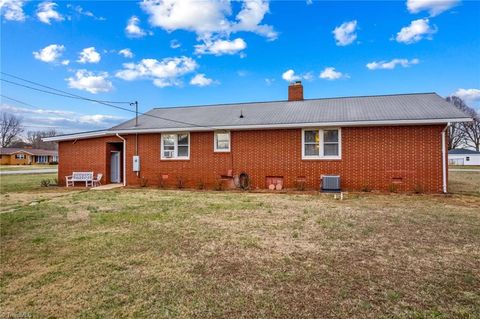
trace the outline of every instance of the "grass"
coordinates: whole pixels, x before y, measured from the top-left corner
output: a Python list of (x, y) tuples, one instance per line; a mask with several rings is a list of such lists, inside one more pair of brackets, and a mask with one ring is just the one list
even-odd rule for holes
[(449, 169), (479, 169), (480, 171), (480, 165), (454, 165), (452, 166), (453, 165), (449, 166)]
[(58, 165), (0, 165), (0, 171), (12, 171), (25, 170), (44, 169), (57, 169), (58, 167)]
[(47, 179), (53, 180), (57, 178), (56, 172), (51, 174), (30, 174), (8, 175), (0, 175), (0, 194), (11, 192), (21, 192), (28, 191), (37, 190), (41, 188), (40, 183), (42, 180)]
[(453, 172), (449, 172), (449, 191), (456, 193), (475, 195), (480, 195), (480, 172), (466, 172), (457, 171)]
[[(0, 309), (3, 317), (25, 312), (34, 318), (122, 318), (126, 317), (157, 318), (477, 318), (480, 313), (480, 197), (462, 193), (451, 196), (429, 195), (388, 195), (350, 194), (342, 202), (329, 195), (301, 195), (159, 190), (155, 189), (124, 189), (101, 192), (53, 190), (40, 192), (36, 189), (3, 193), (0, 217), (1, 253)], [(4, 209), (3, 201), (23, 196), (31, 200)], [(459, 179), (465, 176), (449, 174)]]

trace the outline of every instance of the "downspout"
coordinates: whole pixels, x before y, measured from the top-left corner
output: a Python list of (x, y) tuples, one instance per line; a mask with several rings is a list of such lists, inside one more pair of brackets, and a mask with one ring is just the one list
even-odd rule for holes
[(447, 170), (446, 151), (446, 132), (450, 124), (451, 123), (447, 123), (441, 134), (442, 142), (442, 179), (443, 193), (447, 193)]
[(125, 138), (121, 137), (117, 132), (116, 135), (116, 136), (123, 141), (123, 186), (125, 186), (127, 185), (126, 176), (126, 143), (127, 143)]

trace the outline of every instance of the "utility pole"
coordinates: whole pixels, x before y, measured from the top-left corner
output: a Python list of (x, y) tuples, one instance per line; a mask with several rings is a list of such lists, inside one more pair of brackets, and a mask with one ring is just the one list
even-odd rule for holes
[(135, 115), (136, 113), (135, 120), (135, 127), (139, 126), (138, 125), (138, 101), (134, 101), (136, 102), (130, 103), (130, 106), (135, 106)]

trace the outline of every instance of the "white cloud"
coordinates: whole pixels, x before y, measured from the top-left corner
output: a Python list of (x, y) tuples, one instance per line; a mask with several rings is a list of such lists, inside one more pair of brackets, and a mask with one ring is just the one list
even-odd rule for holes
[(125, 30), (127, 36), (132, 37), (142, 37), (146, 35), (147, 33), (139, 26), (140, 20), (137, 16), (132, 16), (128, 21)]
[(437, 28), (429, 26), (429, 19), (425, 18), (424, 19), (420, 19), (412, 21), (410, 25), (406, 27), (404, 27), (398, 32), (396, 37), (396, 41), (401, 43), (410, 44), (420, 41), (424, 38), (431, 39), (433, 34), (437, 32)]
[[(48, 63), (58, 63), (60, 58), (65, 50), (65, 46), (56, 44), (51, 44), (42, 49), (38, 51), (34, 51), (33, 54), (34, 58), (41, 61)], [(65, 60), (61, 62), (64, 64), (63, 62), (69, 60)]]
[(219, 56), (222, 55), (227, 54), (231, 55), (244, 50), (247, 46), (246, 42), (242, 38), (238, 38), (232, 41), (224, 40), (218, 40), (212, 41), (208, 39), (202, 44), (195, 45), (195, 54), (211, 54)]
[(206, 77), (205, 74), (197, 74), (190, 80), (190, 84), (196, 86), (205, 87), (203, 86), (208, 86), (213, 83), (213, 80), (209, 78)]
[(88, 47), (90, 48), (85, 48), (80, 52), (78, 61), (77, 62), (85, 64), (86, 63), (98, 63), (101, 59), (101, 54), (96, 51), (95, 47)]
[(271, 86), (275, 81), (275, 79), (273, 78), (265, 78), (265, 82), (267, 86)]
[(452, 93), (453, 96), (456, 96), (468, 102), (475, 102), (480, 101), (480, 89), (463, 89), (461, 88), (456, 91), (457, 92)]
[(108, 79), (109, 76), (107, 72), (101, 72), (96, 74), (92, 72), (85, 70), (77, 70), (74, 77), (70, 77), (66, 79), (70, 88), (76, 88), (74, 89), (84, 90), (94, 94), (102, 92), (108, 92), (113, 89), (113, 85)]
[(332, 80), (341, 79), (339, 78), (346, 77), (345, 75), (338, 71), (336, 71), (334, 67), (327, 67), (320, 73), (319, 77), (323, 79)]
[(23, 124), (39, 128), (55, 128), (64, 133), (69, 132), (91, 130), (110, 127), (119, 123), (120, 122), (125, 120), (125, 118), (119, 116), (104, 114), (84, 114), (66, 110), (47, 108), (42, 108), (34, 109), (14, 106), (6, 104), (0, 104), (0, 110), (22, 115)]
[(273, 41), (278, 35), (274, 30), (272, 26), (261, 23), (265, 15), (269, 10), (269, 2), (266, 0), (247, 0), (243, 2), (242, 7), (233, 21), (228, 18), (232, 15), (232, 9), (230, 0), (205, 0), (201, 1), (195, 0), (144, 0), (141, 4), (142, 9), (150, 16), (149, 21), (152, 26), (160, 27), (169, 32), (181, 29), (194, 32), (202, 38), (209, 37), (214, 34), (219, 34), (227, 36), (232, 32), (248, 31), (256, 33), (266, 37)]
[(357, 34), (355, 33), (357, 26), (357, 22), (358, 21), (354, 20), (353, 21), (345, 22), (340, 25), (333, 30), (334, 37), (336, 41), (337, 46), (345, 46), (351, 44), (357, 38)]
[(119, 54), (126, 58), (133, 58), (134, 56), (133, 52), (128, 48), (126, 48), (121, 50), (117, 53)]
[(313, 74), (310, 72), (309, 72), (302, 74), (295, 74), (295, 72), (293, 69), (289, 69), (282, 74), (282, 79), (286, 80), (284, 81), (292, 82), (302, 80), (302, 79), (307, 80), (312, 80), (313, 78)]
[(38, 6), (37, 12), (36, 14), (38, 19), (42, 22), (47, 24), (51, 24), (51, 21), (63, 21), (64, 17), (57, 11), (56, 10), (57, 4), (53, 2), (46, 1), (41, 3)]
[(407, 0), (406, 4), (407, 8), (410, 13), (418, 13), (422, 11), (428, 11), (431, 16), (435, 16), (459, 4), (461, 0)]
[(170, 46), (173, 50), (174, 49), (181, 47), (181, 43), (178, 40), (174, 39), (170, 41)]
[(140, 79), (149, 79), (153, 81), (153, 84), (159, 87), (176, 86), (181, 85), (181, 76), (192, 72), (196, 70), (198, 65), (194, 59), (184, 56), (182, 57), (173, 57), (160, 60), (152, 59), (143, 59), (138, 63), (127, 63), (123, 64), (124, 69), (116, 73), (116, 77), (129, 81)]
[(23, 7), (26, 1), (24, 0), (1, 0), (0, 3), (0, 12), (4, 19), (10, 21), (25, 21), (25, 14), (23, 10)]
[(93, 19), (101, 21), (105, 21), (106, 19), (107, 18), (97, 16), (90, 11), (84, 9), (79, 5), (73, 6), (75, 5), (69, 4), (67, 4), (67, 8), (71, 9), (77, 13), (77, 14), (82, 15), (93, 18)]
[(420, 62), (419, 59), (414, 59), (410, 60), (406, 59), (393, 59), (390, 61), (376, 61), (366, 64), (366, 67), (371, 70), (384, 69), (393, 69), (398, 65), (404, 67), (408, 67), (412, 65), (418, 64)]

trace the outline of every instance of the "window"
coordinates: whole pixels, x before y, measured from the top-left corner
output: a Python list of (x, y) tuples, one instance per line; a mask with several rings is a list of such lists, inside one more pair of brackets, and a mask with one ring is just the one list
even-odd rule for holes
[(341, 159), (341, 129), (304, 129), (302, 132), (302, 159)]
[(37, 163), (47, 163), (48, 161), (48, 156), (43, 156), (43, 155), (41, 156), (37, 156)]
[(25, 159), (25, 154), (16, 154), (15, 157), (17, 159)]
[(214, 151), (217, 152), (230, 152), (230, 132), (228, 131), (217, 131), (219, 132), (214, 132)]
[(161, 159), (189, 159), (189, 133), (180, 133), (176, 134), (162, 134), (161, 141)]
[(466, 161), (470, 161), (470, 157), (467, 156), (466, 159)]

